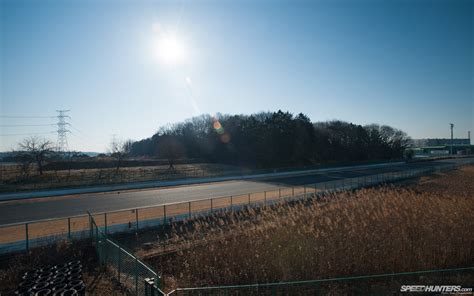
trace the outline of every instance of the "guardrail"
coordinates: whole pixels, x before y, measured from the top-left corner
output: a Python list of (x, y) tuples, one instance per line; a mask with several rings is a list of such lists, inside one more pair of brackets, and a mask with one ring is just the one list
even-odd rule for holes
[[(429, 168), (423, 168), (394, 172), (381, 173), (368, 176), (354, 177), (298, 186), (282, 186), (275, 190), (260, 192), (255, 192), (239, 195), (211, 198), (186, 202), (172, 203), (156, 206), (151, 206), (91, 214), (97, 226), (107, 234), (121, 232), (136, 232), (143, 228), (164, 225), (172, 221), (179, 221), (211, 214), (217, 211), (237, 211), (243, 208), (264, 206), (285, 201), (299, 199), (335, 191), (356, 189), (364, 187), (368, 187), (383, 183), (395, 182), (436, 172), (454, 169), (460, 166), (474, 163), (474, 160), (463, 164), (451, 165), (445, 165)], [(0, 225), (0, 253), (6, 253), (25, 250), (67, 239), (79, 239), (88, 237), (90, 224), (88, 215), (71, 216), (73, 217), (49, 219), (4, 225)]]

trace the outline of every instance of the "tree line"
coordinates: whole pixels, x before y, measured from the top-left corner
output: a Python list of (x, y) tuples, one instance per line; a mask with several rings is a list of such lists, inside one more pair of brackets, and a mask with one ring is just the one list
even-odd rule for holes
[(373, 124), (364, 126), (337, 120), (313, 123), (307, 116), (301, 113), (297, 115), (279, 110), (275, 112), (265, 112), (249, 115), (227, 115), (219, 114), (214, 117), (207, 115), (192, 118), (183, 122), (160, 128), (152, 137), (131, 143), (129, 156), (147, 156), (168, 159), (170, 167), (178, 159), (200, 159), (204, 161), (259, 167), (303, 166), (338, 161), (353, 161), (384, 160), (402, 158), (411, 140), (406, 133), (390, 126)]

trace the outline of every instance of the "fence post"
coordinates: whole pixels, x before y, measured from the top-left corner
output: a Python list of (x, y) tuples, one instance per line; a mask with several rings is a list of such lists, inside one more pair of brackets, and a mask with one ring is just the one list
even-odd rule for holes
[(191, 202), (189, 202), (188, 205), (188, 216), (190, 220), (191, 217)]
[(264, 191), (264, 205), (266, 208), (267, 202), (266, 191)]
[(29, 249), (29, 238), (28, 227), (28, 223), (25, 223), (25, 234), (26, 250), (28, 253)]
[(94, 237), (93, 236), (93, 232), (92, 221), (92, 217), (89, 213), (89, 217), (90, 231), (90, 238)]
[(306, 199), (306, 185), (302, 185), (304, 186), (304, 199)]
[(277, 189), (279, 190), (279, 199), (281, 199), (281, 188)]
[(251, 203), (250, 200), (250, 193), (248, 193), (248, 202), (249, 208)]
[(95, 234), (96, 244), (96, 248), (99, 249), (99, 229), (97, 225), (95, 225)]
[(105, 231), (106, 236), (108, 232), (107, 225), (107, 213), (104, 213), (104, 217)]
[(211, 205), (211, 215), (213, 212), (213, 198), (210, 199)]
[(166, 205), (163, 205), (163, 210), (164, 216), (163, 220), (164, 219), (163, 223), (164, 225), (167, 224), (166, 213)]
[(294, 198), (294, 186), (292, 186), (292, 198)]
[(119, 245), (118, 247), (118, 262), (117, 266), (118, 274), (118, 281), (120, 285), (121, 271), (121, 249)]
[(136, 295), (138, 296), (138, 260), (136, 256), (135, 257), (135, 285)]
[(230, 196), (230, 207), (232, 213), (233, 210), (233, 196)]
[(71, 230), (70, 217), (68, 217), (68, 238), (70, 241), (71, 237)]
[(140, 230), (139, 229), (138, 215), (138, 211), (140, 210), (136, 209), (135, 211), (136, 215), (136, 231)]

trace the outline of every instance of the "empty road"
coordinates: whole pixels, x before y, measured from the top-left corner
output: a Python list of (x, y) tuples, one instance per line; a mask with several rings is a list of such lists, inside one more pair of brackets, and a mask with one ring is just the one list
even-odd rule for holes
[(404, 164), (375, 168), (357, 168), (351, 169), (343, 168), (327, 173), (314, 173), (307, 175), (287, 177), (268, 178), (264, 180), (246, 180), (218, 182), (168, 188), (96, 193), (13, 201), (0, 202), (0, 225), (44, 219), (65, 217), (84, 214), (88, 211), (92, 213), (111, 211), (131, 208), (205, 199), (212, 197), (218, 197), (243, 194), (254, 192), (260, 192), (278, 189), (278, 187), (318, 183), (342, 179), (372, 175), (382, 173), (408, 170), (416, 168), (423, 168), (456, 164), (474, 160), (471, 158), (467, 159), (463, 158)]

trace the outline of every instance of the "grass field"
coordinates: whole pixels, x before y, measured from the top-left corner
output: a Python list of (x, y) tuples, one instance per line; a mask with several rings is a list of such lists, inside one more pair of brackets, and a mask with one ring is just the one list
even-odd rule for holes
[(365, 189), (328, 196), (324, 200), (282, 204), (263, 210), (252, 209), (246, 212), (221, 214), (212, 218), (196, 220), (192, 223), (175, 225), (165, 244), (157, 244), (153, 248), (139, 251), (140, 256), (157, 270), (163, 272), (165, 286), (170, 289), (177, 287), (258, 283), (314, 279), (350, 275), (374, 274), (470, 266), (474, 265), (474, 238), (471, 233), (474, 228), (474, 166), (421, 179), (418, 183), (409, 185), (404, 188), (392, 186), (372, 189)]
[(238, 170), (234, 167), (228, 165), (199, 163), (193, 164), (175, 164), (174, 169), (170, 169), (168, 165), (148, 166), (124, 167), (120, 168), (118, 172), (114, 168), (63, 170), (52, 170), (46, 171), (41, 175), (37, 174), (34, 168), (28, 177), (21, 176), (20, 167), (13, 165), (0, 165), (0, 192), (4, 192), (47, 189), (87, 186), (95, 185), (112, 184), (136, 182), (168, 180), (203, 177), (216, 176)]

